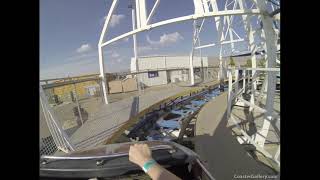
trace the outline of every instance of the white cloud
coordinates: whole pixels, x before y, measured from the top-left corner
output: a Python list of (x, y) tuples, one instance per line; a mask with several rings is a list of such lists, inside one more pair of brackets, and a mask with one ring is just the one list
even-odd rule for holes
[(129, 41), (129, 37), (126, 38), (122, 41), (127, 42)]
[(74, 55), (69, 57), (64, 60), (68, 61), (78, 61), (84, 59), (93, 58), (97, 58), (98, 56), (98, 52), (94, 51), (95, 52), (88, 52)]
[(149, 52), (155, 50), (157, 50), (162, 47), (168, 46), (172, 44), (176, 43), (179, 41), (184, 39), (182, 35), (178, 32), (173, 32), (175, 33), (163, 34), (164, 35), (160, 36), (159, 41), (157, 41), (151, 40), (149, 36), (147, 34), (146, 38), (149, 45), (145, 46), (142, 46), (138, 47), (138, 52), (141, 53)]
[[(110, 21), (110, 25), (111, 27), (115, 27), (117, 25), (121, 23), (119, 22), (125, 18), (125, 15), (121, 14), (116, 15), (118, 14), (113, 14)], [(106, 16), (102, 19), (105, 20), (107, 16)]]
[(139, 53), (142, 53), (154, 50), (157, 50), (158, 48), (150, 46), (138, 46), (138, 48), (137, 48)]
[(110, 71), (116, 72), (117, 69), (121, 68), (121, 65), (119, 63), (123, 62), (123, 57), (118, 57), (120, 58), (111, 58), (108, 64), (110, 63), (111, 67), (109, 68), (113, 69)]
[(146, 37), (149, 44), (154, 45), (165, 46), (176, 43), (177, 42), (184, 39), (182, 35), (178, 32), (174, 32), (174, 33), (167, 34), (163, 34), (162, 37), (161, 35), (159, 41), (155, 41), (151, 40), (149, 36), (147, 35)]
[(124, 57), (122, 56), (117, 52), (113, 50), (110, 50), (105, 52), (107, 54), (106, 56), (110, 58), (110, 63), (113, 64), (117, 64), (118, 61), (118, 63), (122, 62)]
[(112, 58), (117, 58), (121, 56), (117, 53), (117, 52), (113, 51), (111, 55)]
[(76, 51), (76, 52), (81, 53), (87, 52), (91, 50), (92, 49), (90, 45), (91, 44), (84, 44), (80, 46)]

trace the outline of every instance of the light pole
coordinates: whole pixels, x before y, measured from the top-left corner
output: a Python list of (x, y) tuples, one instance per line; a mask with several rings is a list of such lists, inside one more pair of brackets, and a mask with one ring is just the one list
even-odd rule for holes
[[(136, 78), (139, 95), (141, 92), (141, 90), (139, 78), (139, 68), (137, 54), (138, 54), (137, 51), (137, 45), (136, 34), (133, 34), (133, 39), (134, 59), (136, 67)], [(128, 8), (132, 10), (131, 13), (132, 11), (132, 29), (134, 30), (136, 29), (135, 8), (133, 3), (132, 3), (128, 5)]]

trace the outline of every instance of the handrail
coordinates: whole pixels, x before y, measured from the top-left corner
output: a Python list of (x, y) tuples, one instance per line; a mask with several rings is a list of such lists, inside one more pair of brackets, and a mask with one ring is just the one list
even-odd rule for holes
[[(73, 156), (72, 153), (64, 156), (50, 156), (46, 155), (41, 157), (42, 160), (96, 160), (105, 158), (118, 157), (124, 156), (128, 156), (129, 154), (128, 152), (125, 152), (121, 153), (117, 153), (109, 155), (105, 155), (87, 156), (83, 156), (79, 155), (77, 156)], [(169, 150), (173, 149), (173, 147), (169, 145), (158, 145), (156, 146), (151, 147), (149, 148), (153, 151), (160, 150)]]
[[(253, 110), (251, 109), (256, 109), (264, 114), (267, 113), (267, 109), (262, 108), (257, 105), (254, 104), (254, 96), (252, 93), (250, 102), (243, 99), (241, 96), (243, 94), (243, 90), (249, 85), (249, 83), (244, 85), (241, 89), (238, 89), (239, 82), (242, 80), (247, 79), (245, 78), (238, 79), (238, 71), (243, 69), (245, 74), (248, 71), (267, 71), (271, 73), (275, 73), (280, 71), (280, 68), (239, 68), (233, 67), (235, 68), (227, 68), (227, 70), (229, 77), (228, 82), (229, 80), (228, 92), (228, 96), (227, 115), (228, 119), (232, 121), (236, 126), (252, 145), (254, 145), (257, 149), (259, 151), (267, 157), (271, 159), (273, 161), (280, 165), (280, 162), (276, 160), (277, 156), (281, 153), (279, 148), (276, 156), (274, 157), (268, 152), (263, 148), (263, 143), (262, 146), (258, 143), (256, 139), (255, 140), (246, 133), (238, 124), (239, 122), (232, 116), (231, 112), (231, 108), (234, 103), (234, 99), (238, 99), (239, 100), (246, 105), (250, 106), (249, 112)], [(256, 82), (259, 77), (257, 75), (255, 78), (251, 78), (251, 75), (248, 75), (251, 80), (250, 82), (252, 86), (252, 90), (255, 91), (254, 83)], [(235, 70), (236, 71), (235, 76), (235, 82), (231, 82), (233, 81), (232, 74)], [(271, 116), (267, 116), (267, 121), (271, 121)], [(276, 113), (271, 113), (272, 117)], [(235, 89), (235, 93), (233, 89)]]
[(238, 67), (235, 67), (231, 68), (225, 68), (228, 70), (241, 70), (256, 71), (273, 71), (280, 72), (280, 68), (248, 68)]

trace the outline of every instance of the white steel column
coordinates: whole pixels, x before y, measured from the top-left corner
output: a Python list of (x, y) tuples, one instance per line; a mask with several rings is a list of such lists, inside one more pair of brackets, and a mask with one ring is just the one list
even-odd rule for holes
[(141, 12), (138, 14), (140, 15), (139, 20), (140, 24), (141, 25), (137, 27), (142, 27), (147, 25), (147, 17), (146, 4), (146, 0), (137, 0), (135, 1), (139, 1), (139, 5), (138, 9), (136, 5), (136, 10)]
[(246, 70), (243, 70), (243, 92), (246, 93)]
[(147, 19), (146, 24), (149, 24), (151, 20), (151, 19), (153, 16), (155, 12), (155, 11), (157, 8), (160, 2), (160, 0), (156, 0), (156, 1)]
[(227, 23), (229, 27), (229, 30), (227, 31), (230, 31), (225, 33), (229, 33), (229, 36), (231, 44), (231, 52), (235, 51), (234, 50), (234, 44), (232, 30), (233, 28), (230, 20), (230, 16), (226, 16), (225, 18), (226, 18)]
[(267, 79), (267, 73), (264, 74), (266, 74), (264, 78), (265, 78), (263, 81), (262, 87), (261, 88), (260, 93), (258, 97), (257, 101), (261, 102), (263, 100), (264, 96), (265, 92), (266, 93)]
[(197, 31), (196, 28), (196, 20), (194, 20), (193, 23), (193, 29), (194, 31), (192, 39), (192, 49), (190, 53), (189, 59), (189, 63), (190, 67), (189, 66), (190, 72), (190, 84), (192, 87), (195, 83), (194, 80), (194, 76), (193, 61), (194, 48)]
[[(267, 64), (268, 68), (272, 68), (275, 67), (276, 63), (276, 49), (275, 32), (273, 28), (273, 21), (271, 17), (269, 17), (267, 13), (266, 2), (261, 0), (257, 0), (257, 5), (261, 12), (266, 12), (261, 15), (261, 19), (263, 24), (263, 29), (265, 34), (266, 44)], [(272, 119), (274, 100), (276, 79), (275, 72), (268, 72), (268, 82), (267, 93), (266, 108), (267, 112), (265, 114), (264, 118), (264, 122), (262, 128), (257, 136), (256, 141), (261, 147), (264, 147), (265, 140), (268, 134), (270, 125), (270, 122)]]
[[(207, 80), (205, 78), (204, 68), (203, 63), (202, 52), (200, 48), (199, 51), (199, 52), (201, 64), (202, 79), (202, 81), (203, 81)], [(197, 26), (197, 36), (198, 46), (201, 46), (200, 35), (200, 30)], [(200, 29), (202, 27), (201, 25)], [(208, 61), (207, 64), (208, 66)]]
[[(136, 77), (137, 85), (139, 94), (141, 93), (140, 80), (138, 72), (139, 72), (138, 58), (137, 51), (137, 45), (136, 34), (133, 34), (133, 38), (134, 60), (136, 64), (136, 73), (137, 71)], [(135, 30), (136, 28), (136, 24), (135, 9), (134, 5), (132, 3), (132, 29)]]
[(107, 89), (108, 89), (107, 85), (107, 81), (105, 77), (104, 65), (103, 50), (103, 42), (104, 36), (108, 27), (110, 21), (114, 10), (118, 3), (118, 0), (113, 0), (113, 1), (106, 19), (104, 23), (103, 29), (100, 37), (98, 45), (99, 61), (100, 77), (102, 80), (102, 84), (104, 100), (106, 104), (108, 104), (107, 93)]
[[(214, 17), (214, 18), (216, 29), (218, 33), (217, 38), (218, 36), (218, 41), (220, 46), (219, 59), (219, 68), (218, 78), (220, 82), (223, 81), (224, 81), (225, 75), (223, 71), (222, 58), (223, 43), (221, 42), (224, 40), (223, 29), (223, 25), (224, 25), (223, 21), (223, 17)], [(211, 4), (213, 12), (219, 12), (218, 5), (216, 0), (211, 0)], [(226, 66), (225, 67), (226, 69)]]
[(235, 71), (235, 94), (237, 95), (239, 88), (239, 81), (238, 83), (239, 77), (239, 71), (237, 68)]
[(227, 70), (228, 82), (228, 97), (227, 112), (227, 118), (231, 118), (230, 117), (232, 102), (233, 95), (232, 90), (233, 89), (232, 84), (232, 73), (231, 69), (229, 69)]
[[(251, 25), (249, 25), (249, 40), (251, 55), (251, 60), (252, 68), (256, 68), (257, 67), (256, 64), (256, 47), (254, 41), (254, 30), (253, 30)], [(251, 77), (251, 96), (250, 101), (253, 105), (255, 101), (254, 99), (256, 87), (256, 79), (255, 81), (256, 75), (256, 70), (252, 70)], [(253, 109), (253, 107), (250, 107), (249, 109), (250, 113)]]
[[(222, 75), (222, 63), (220, 59), (220, 54), (219, 57), (219, 65), (218, 78), (219, 82), (220, 82), (222, 78), (221, 79)], [(221, 51), (221, 44), (220, 46), (220, 53)]]
[[(251, 54), (251, 56), (252, 68), (256, 68), (256, 59), (254, 41), (254, 33), (251, 24), (250, 19), (251, 17), (247, 15), (242, 15), (242, 18), (244, 22), (244, 29), (245, 29), (247, 33), (245, 34), (246, 38), (245, 39), (249, 40), (249, 47)], [(254, 103), (254, 97), (256, 86), (256, 81), (253, 80), (255, 76), (254, 76), (256, 72), (255, 70), (252, 70), (251, 73), (252, 78), (251, 83), (252, 88), (251, 89), (251, 96), (250, 101), (253, 105)], [(246, 5), (244, 0), (237, 0), (240, 9), (243, 10), (247, 10)], [(251, 112), (253, 109), (252, 105), (251, 107), (250, 105), (249, 111)], [(250, 80), (250, 75), (247, 82), (249, 86)], [(249, 72), (248, 70), (248, 76), (249, 74), (250, 70)]]
[(107, 105), (108, 104), (107, 93), (107, 89), (108, 89), (104, 71), (104, 64), (102, 48), (101, 46), (98, 46), (99, 60), (100, 77), (101, 78), (103, 93), (104, 101)]
[(139, 4), (139, 0), (134, 0), (135, 2), (135, 8), (138, 10), (136, 12), (137, 26), (139, 29), (141, 27), (140, 22), (140, 13), (139, 9), (140, 5)]
[(193, 55), (194, 51), (192, 48), (192, 50), (189, 57), (189, 61), (190, 67), (189, 66), (190, 74), (190, 84), (192, 87), (195, 83), (194, 80), (194, 76), (193, 61)]

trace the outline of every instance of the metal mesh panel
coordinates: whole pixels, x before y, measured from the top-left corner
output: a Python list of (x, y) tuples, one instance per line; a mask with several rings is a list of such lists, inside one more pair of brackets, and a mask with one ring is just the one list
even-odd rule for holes
[(49, 137), (41, 138), (40, 145), (40, 156), (43, 155), (51, 155), (55, 153), (58, 149), (54, 142), (53, 137), (51, 136), (47, 136)]
[(82, 126), (95, 112), (98, 108), (103, 102), (101, 83), (100, 79), (98, 78), (87, 77), (83, 78), (79, 77), (80, 78), (71, 78), (63, 81), (57, 80), (49, 84), (44, 86), (44, 90), (48, 99), (48, 101), (54, 112), (57, 116), (62, 126), (62, 129), (65, 130), (68, 136), (72, 136), (74, 132)]
[[(62, 130), (61, 125), (54, 113), (49, 105), (48, 101), (41, 86), (40, 84), (40, 111), (42, 111), (42, 115), (40, 121), (42, 125), (40, 127), (40, 154), (43, 153), (52, 153), (56, 150), (52, 142), (51, 137), (53, 141), (57, 148), (65, 152), (69, 152), (74, 150), (73, 146), (70, 142), (68, 137), (64, 131)], [(44, 133), (43, 128), (47, 128), (47, 132), (45, 135)], [(48, 131), (52, 134), (48, 136)]]

